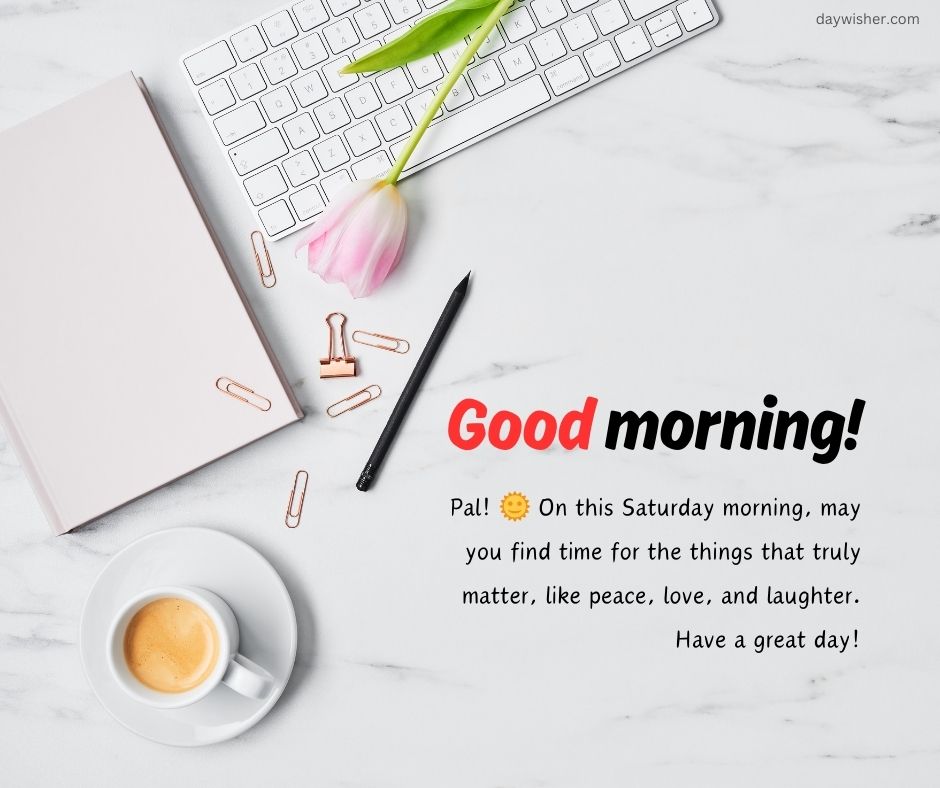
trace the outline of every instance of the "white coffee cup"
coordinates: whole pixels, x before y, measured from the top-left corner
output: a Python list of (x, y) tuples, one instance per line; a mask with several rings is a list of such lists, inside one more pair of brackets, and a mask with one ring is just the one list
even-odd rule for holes
[[(115, 680), (127, 694), (139, 702), (161, 709), (172, 709), (191, 705), (206, 697), (220, 682), (241, 694), (254, 699), (265, 699), (273, 688), (274, 680), (270, 672), (238, 653), (239, 633), (237, 621), (230, 607), (217, 595), (207, 590), (186, 586), (165, 586), (148, 590), (134, 596), (117, 613), (109, 630), (106, 652), (110, 669)], [(213, 622), (218, 639), (218, 658), (210, 673), (198, 686), (183, 692), (160, 692), (145, 685), (134, 676), (126, 662), (124, 654), (124, 643), (127, 627), (137, 612), (149, 603), (162, 598), (181, 598), (198, 606)]]

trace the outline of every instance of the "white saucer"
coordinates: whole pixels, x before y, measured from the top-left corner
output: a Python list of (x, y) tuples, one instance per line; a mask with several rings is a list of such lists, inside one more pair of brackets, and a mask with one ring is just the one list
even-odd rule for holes
[[(117, 720), (133, 732), (159, 743), (180, 746), (197, 746), (231, 739), (252, 727), (273, 707), (286, 685), (294, 665), (297, 643), (297, 628), (294, 608), (285, 586), (273, 567), (255, 550), (233, 536), (209, 529), (184, 527), (153, 533), (127, 546), (106, 565), (88, 595), (81, 617), (79, 643), (84, 671), (98, 699)], [(239, 652), (268, 670), (275, 677), (275, 690), (263, 701), (246, 698), (222, 684), (195, 705), (175, 710), (157, 710), (139, 703), (124, 693), (111, 676), (105, 654), (106, 640), (112, 619), (124, 601), (144, 589), (164, 585), (195, 585), (215, 592), (231, 606), (238, 621), (240, 633)]]

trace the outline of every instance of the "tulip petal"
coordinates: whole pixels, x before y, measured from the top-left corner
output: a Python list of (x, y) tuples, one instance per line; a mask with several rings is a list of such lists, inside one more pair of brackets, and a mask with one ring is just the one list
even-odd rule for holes
[(389, 217), (382, 248), (378, 250), (373, 263), (368, 271), (363, 271), (355, 289), (359, 293), (358, 297), (369, 295), (380, 285), (394, 268), (400, 260), (404, 250), (407, 226), (407, 211), (406, 204), (399, 197), (394, 211)]
[[(378, 274), (378, 269), (383, 268), (386, 274), (389, 269), (390, 258), (395, 256), (400, 246), (403, 229), (401, 221), (401, 206), (403, 202), (395, 189), (388, 188), (376, 196), (370, 205), (373, 210), (370, 219), (356, 224), (357, 235), (349, 238), (348, 250), (352, 256), (352, 263), (349, 267), (346, 283), (355, 297), (360, 297), (372, 292), (386, 277)], [(352, 228), (347, 232), (353, 232)]]
[(369, 191), (360, 198), (345, 214), (342, 220), (336, 223), (325, 237), (325, 241), (319, 253), (317, 273), (322, 273), (327, 281), (347, 281), (349, 268), (354, 262), (349, 254), (350, 240), (350, 231), (356, 232), (356, 228), (369, 225), (374, 221), (372, 215), (375, 209), (375, 195), (380, 186), (373, 184)]
[(350, 184), (338, 194), (335, 200), (331, 201), (323, 214), (310, 229), (310, 230), (295, 247), (295, 256), (299, 250), (332, 231), (335, 227), (345, 220), (348, 214), (375, 185), (375, 181), (357, 181)]
[(327, 282), (343, 282), (355, 298), (369, 295), (379, 286), (398, 263), (403, 253), (407, 226), (407, 207), (396, 187), (383, 181), (371, 181), (354, 184), (342, 193), (334, 204), (329, 207), (312, 232), (298, 245), (298, 250), (306, 244), (309, 269)]

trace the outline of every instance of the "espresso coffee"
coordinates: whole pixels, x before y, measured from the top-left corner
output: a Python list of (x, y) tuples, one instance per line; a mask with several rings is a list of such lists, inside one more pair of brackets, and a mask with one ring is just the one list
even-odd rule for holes
[(123, 648), (126, 665), (135, 678), (150, 689), (166, 693), (180, 693), (194, 689), (209, 677), (219, 658), (219, 638), (212, 619), (201, 607), (185, 599), (173, 597), (165, 597), (149, 602), (133, 616), (125, 632)]

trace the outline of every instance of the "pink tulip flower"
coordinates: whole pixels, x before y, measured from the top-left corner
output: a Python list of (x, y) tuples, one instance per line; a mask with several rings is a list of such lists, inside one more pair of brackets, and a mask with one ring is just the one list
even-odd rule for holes
[(407, 207), (396, 186), (383, 179), (352, 183), (335, 199), (298, 246), (296, 252), (306, 246), (309, 270), (330, 283), (341, 282), (345, 284), (354, 298), (368, 296), (379, 286), (398, 263), (403, 253), (407, 227)]
[(328, 282), (343, 282), (355, 298), (371, 294), (397, 265), (403, 253), (407, 224), (407, 208), (396, 186), (409, 159), (468, 64), (514, 0), (454, 0), (397, 38), (343, 67), (342, 73), (365, 73), (388, 69), (443, 49), (467, 36), (471, 37), (406, 142), (384, 179), (353, 183), (332, 202), (297, 248), (307, 247), (308, 268)]

